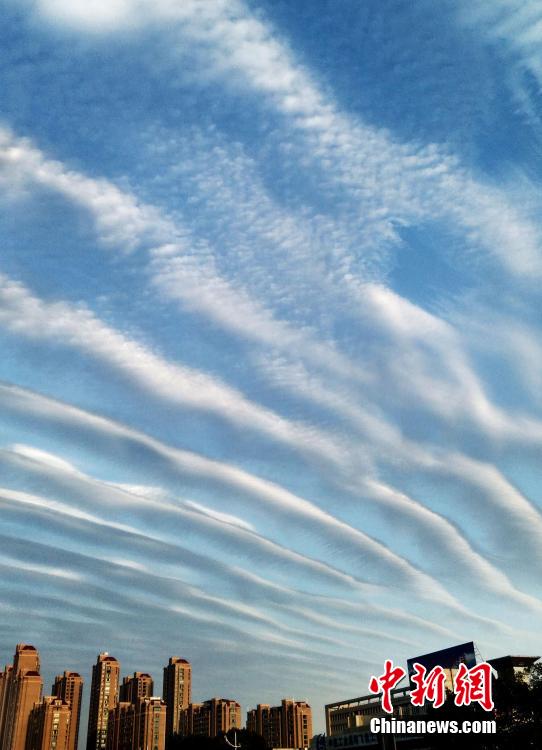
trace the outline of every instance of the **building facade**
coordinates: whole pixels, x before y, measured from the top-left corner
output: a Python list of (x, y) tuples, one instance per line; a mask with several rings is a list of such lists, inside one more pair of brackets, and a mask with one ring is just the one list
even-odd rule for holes
[(87, 741), (87, 750), (105, 750), (107, 745), (108, 724), (110, 712), (115, 706), (118, 701), (118, 695), (120, 668), (120, 663), (106, 652), (98, 654), (97, 661), (92, 670), (92, 680), (90, 694), (90, 702)]
[(25, 750), (29, 719), (34, 705), (40, 701), (42, 693), (43, 683), (40, 674), (40, 660), (38, 651), (32, 645), (21, 643), (16, 645), (13, 667), (5, 669), (2, 690), (4, 694), (2, 698), (3, 710), (1, 745), (2, 750)]
[(124, 677), (119, 692), (119, 701), (124, 702), (135, 703), (137, 698), (152, 697), (154, 690), (154, 685), (152, 677), (147, 673), (139, 672), (135, 672), (130, 676)]
[(4, 725), (7, 712), (7, 708), (10, 685), (13, 678), (13, 665), (6, 665), (4, 669), (0, 674), (0, 748), (3, 748), (3, 737)]
[(71, 713), (68, 743), (67, 750), (77, 750), (80, 724), (80, 718), (83, 684), (83, 679), (79, 673), (71, 671), (64, 671), (63, 675), (56, 675), (52, 688), (52, 695), (64, 701), (69, 705)]
[(166, 737), (181, 733), (181, 714), (192, 703), (192, 672), (190, 662), (180, 657), (171, 657), (163, 672), (163, 699), (167, 705)]
[(47, 696), (34, 705), (29, 718), (26, 742), (26, 750), (69, 750), (70, 738), (71, 710), (70, 705), (61, 698), (53, 696)]
[(241, 729), (241, 705), (232, 699), (214, 698), (203, 703), (191, 704), (181, 712), (180, 732), (183, 736), (196, 735), (201, 736), (214, 737), (221, 733), (225, 733), (232, 729)]
[(120, 701), (116, 704), (115, 708), (110, 710), (108, 723), (107, 750), (132, 750), (134, 734), (135, 713), (131, 702)]
[(158, 697), (137, 697), (134, 702), (120, 701), (110, 712), (108, 728), (107, 750), (164, 750), (166, 734), (166, 716), (167, 710), (164, 701)]
[(531, 672), (534, 665), (540, 658), (539, 656), (516, 656), (508, 655), (499, 658), (489, 659), (488, 661), (497, 673), (499, 678), (503, 678), (509, 680), (515, 680), (525, 682), (529, 681)]
[(263, 737), (268, 748), (277, 748), (282, 747), (281, 706), (271, 706), (267, 704), (259, 704), (256, 708), (247, 712), (247, 719), (246, 726), (247, 730), (257, 733)]
[[(371, 694), (357, 698), (326, 705), (325, 709), (326, 719), (326, 750), (353, 750), (359, 747), (382, 747), (382, 742), (392, 741), (382, 735), (375, 735), (370, 730), (370, 722), (372, 718), (391, 718), (382, 708), (380, 695)], [(426, 714), (426, 706), (412, 706), (410, 694), (411, 687), (407, 686), (392, 690), (393, 718), (406, 720), (423, 718)], [(392, 736), (393, 746), (402, 747), (414, 750), (426, 748), (426, 742), (422, 736), (396, 734)]]
[(146, 697), (138, 699), (134, 706), (135, 715), (134, 728), (134, 741), (132, 746), (132, 750), (164, 750), (165, 746), (167, 708), (165, 703), (160, 697)]
[(281, 705), (281, 747), (288, 748), (308, 748), (312, 735), (312, 711), (310, 705), (303, 701), (296, 701), (289, 699), (283, 699)]
[(307, 748), (312, 738), (312, 710), (309, 704), (304, 701), (297, 701), (290, 699), (283, 699), (280, 706), (270, 706), (266, 704), (261, 704), (247, 713), (247, 729), (261, 735), (269, 748)]

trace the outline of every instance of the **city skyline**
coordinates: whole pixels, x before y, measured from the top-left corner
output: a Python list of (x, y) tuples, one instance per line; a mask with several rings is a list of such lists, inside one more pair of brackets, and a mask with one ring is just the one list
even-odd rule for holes
[[(155, 690), (154, 680), (149, 673), (137, 670), (125, 676), (120, 661), (107, 651), (99, 652), (94, 663), (87, 668), (91, 676), (88, 682), (77, 672), (67, 669), (55, 677), (51, 690), (47, 689), (39, 651), (34, 645), (20, 642), (16, 646), (12, 665), (6, 660), (0, 671), (0, 750), (52, 750), (48, 745), (40, 745), (47, 709), (67, 712), (67, 723), (57, 750), (129, 750), (133, 750), (120, 741), (123, 731), (118, 725), (126, 708), (135, 707), (139, 701), (158, 701), (163, 705), (165, 715), (161, 724), (161, 750), (167, 738), (176, 735), (205, 734), (205, 725), (210, 738), (233, 727), (243, 728), (251, 708), (241, 706), (235, 699), (214, 696), (192, 701), (192, 665), (188, 660), (177, 656), (169, 657), (167, 664), (163, 666), (163, 680), (159, 690)], [(282, 697), (281, 707), (288, 706), (290, 712), (297, 706), (306, 707), (310, 716), (308, 724), (304, 721), (304, 730), (298, 730), (295, 718), (289, 731), (286, 715), (281, 719), (276, 734), (284, 740), (280, 747), (298, 747), (292, 743), (300, 736), (310, 741), (312, 734), (312, 714), (309, 701)], [(20, 674), (31, 681), (32, 694), (21, 701), (17, 696), (17, 688), (12, 687), (14, 676)], [(230, 704), (235, 707), (235, 719), (227, 716)], [(203, 716), (202, 708), (212, 710), (212, 718)], [(226, 710), (218, 711), (221, 702)], [(262, 735), (267, 739), (269, 734), (263, 730)]]
[(0, 0), (0, 478), (0, 654), (22, 639), (40, 646), (49, 684), (67, 668), (81, 674), (89, 691), (97, 643), (120, 660), (124, 675), (150, 673), (159, 693), (163, 667), (174, 653), (197, 665), (191, 700), (207, 700), (206, 685), (247, 707), (252, 696), (274, 708), (284, 693), (309, 700), (319, 723), (327, 702), (361, 693), (384, 663), (474, 640), (485, 660), (513, 653), (519, 639), (525, 653), (539, 653), (542, 616), (542, 399), (542, 199), (540, 67), (542, 8), (532, 0), (340, 0)]
[[(162, 695), (157, 695), (151, 674), (137, 670), (121, 679), (121, 664), (112, 654), (101, 651), (93, 665), (88, 701), (88, 734), (82, 741), (88, 750), (182, 750), (184, 739), (192, 748), (195, 737), (213, 739), (236, 730), (247, 730), (242, 742), (261, 749), (323, 750), (327, 747), (355, 747), (360, 744), (379, 744), (370, 726), (371, 717), (394, 713), (398, 716), (422, 719), (460, 695), (459, 705), (469, 710), (463, 715), (470, 727), (469, 715), (479, 725), (480, 707), (486, 710), (491, 733), (496, 733), (495, 719), (507, 721), (514, 733), (521, 733), (521, 723), (531, 734), (536, 731), (537, 712), (530, 713), (528, 695), (539, 691), (542, 685), (540, 655), (502, 655), (487, 663), (482, 661), (476, 643), (468, 642), (410, 658), (405, 669), (394, 669), (391, 661), (386, 664), (387, 673), (375, 679), (382, 689), (369, 685), (369, 693), (332, 702), (325, 706), (325, 735), (314, 728), (312, 705), (305, 700), (283, 698), (278, 705), (258, 702), (255, 707), (245, 710), (233, 697), (217, 697), (190, 703), (192, 684), (192, 664), (181, 656), (171, 656), (163, 669)], [(79, 750), (80, 722), (84, 681), (80, 674), (68, 669), (56, 676), (49, 696), (44, 688), (40, 654), (35, 645), (19, 642), (16, 646), (12, 664), (6, 664), (0, 675), (0, 750)], [(423, 677), (436, 669), (442, 673), (441, 698), (434, 692), (431, 680)], [(518, 702), (519, 715), (509, 715), (510, 696)], [(414, 662), (416, 675), (405, 682)], [(483, 673), (482, 689), (477, 677)], [(418, 735), (426, 730), (413, 728)]]

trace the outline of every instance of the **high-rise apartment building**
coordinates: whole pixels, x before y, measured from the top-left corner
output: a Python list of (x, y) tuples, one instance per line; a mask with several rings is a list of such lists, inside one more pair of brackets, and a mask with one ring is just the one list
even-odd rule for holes
[(16, 648), (13, 667), (16, 674), (28, 671), (40, 672), (40, 660), (39, 653), (35, 647), (28, 644), (21, 643), (16, 645)]
[[(202, 724), (204, 711), (202, 703), (191, 703), (190, 705), (181, 711), (178, 733), (184, 737), (190, 736), (196, 734), (205, 736), (209, 736), (208, 732), (202, 731)], [(208, 721), (208, 714), (204, 714), (206, 715)]]
[(136, 706), (143, 699), (152, 697), (153, 689), (153, 678), (147, 673), (134, 671), (133, 675), (124, 677), (119, 692), (119, 701), (109, 713), (107, 741), (107, 750), (133, 750), (136, 746), (136, 721), (139, 709), (136, 710)]
[(67, 750), (77, 750), (80, 721), (81, 704), (83, 685), (83, 679), (79, 673), (71, 671), (64, 671), (63, 675), (56, 675), (54, 683), (52, 687), (52, 695), (57, 698), (61, 699), (69, 705), (71, 712)]
[(109, 713), (107, 744), (107, 750), (132, 750), (134, 735), (135, 714), (133, 704), (130, 702), (120, 701)]
[(191, 665), (187, 660), (179, 657), (170, 657), (168, 665), (164, 667), (163, 674), (163, 699), (167, 705), (166, 724), (166, 737), (181, 733), (181, 712), (187, 708), (191, 702), (192, 682)]
[(54, 696), (47, 696), (34, 705), (29, 717), (26, 741), (26, 750), (69, 750), (70, 738), (71, 709), (69, 704), (61, 698)]
[(0, 748), (3, 748), (3, 740), (2, 740), (8, 701), (10, 683), (13, 678), (13, 665), (6, 665), (3, 672), (0, 673)]
[(87, 745), (87, 750), (105, 750), (107, 745), (108, 723), (110, 712), (115, 706), (118, 701), (118, 694), (120, 667), (120, 663), (106, 652), (98, 654), (96, 665), (93, 665), (88, 726)]
[(166, 728), (166, 705), (160, 697), (141, 697), (132, 702), (120, 702), (110, 712), (108, 732), (107, 750), (164, 750), (165, 746)]
[(39, 653), (32, 645), (21, 643), (16, 645), (13, 668), (6, 668), (2, 681), (2, 697), (3, 711), (1, 745), (1, 750), (25, 750), (26, 740), (29, 718), (35, 703), (40, 702), (43, 684), (40, 674), (40, 664)]
[(290, 748), (308, 748), (312, 736), (312, 711), (310, 705), (303, 701), (296, 701), (289, 699), (283, 699), (281, 703), (281, 718), (282, 722), (281, 727), (281, 747)]
[(247, 729), (255, 732), (264, 737), (266, 744), (269, 748), (305, 748), (309, 746), (312, 735), (312, 711), (310, 705), (303, 701), (295, 701), (291, 699), (283, 699), (280, 706), (270, 706), (266, 704), (258, 704), (257, 708), (250, 710), (247, 714)]
[(195, 735), (213, 737), (222, 732), (226, 732), (232, 729), (241, 727), (241, 705), (232, 699), (214, 698), (203, 703), (191, 704), (181, 713), (181, 732), (182, 736)]
[(134, 672), (133, 675), (125, 677), (119, 691), (119, 701), (124, 702), (135, 703), (137, 698), (152, 697), (154, 689), (153, 679), (149, 674), (141, 672)]
[(281, 740), (282, 733), (281, 728), (281, 706), (271, 706), (267, 704), (258, 704), (257, 708), (247, 712), (247, 719), (246, 726), (247, 730), (254, 732), (260, 735), (264, 738), (268, 748), (277, 748), (282, 747)]
[(167, 709), (165, 702), (159, 697), (144, 697), (138, 699), (134, 706), (135, 713), (134, 734), (134, 741), (132, 750), (164, 750), (165, 746)]

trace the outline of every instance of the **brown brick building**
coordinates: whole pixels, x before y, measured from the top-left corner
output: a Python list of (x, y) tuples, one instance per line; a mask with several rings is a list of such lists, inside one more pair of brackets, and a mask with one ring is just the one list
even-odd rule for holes
[(246, 726), (247, 730), (254, 732), (260, 735), (264, 738), (268, 748), (275, 748), (282, 747), (281, 714), (281, 706), (271, 706), (268, 704), (259, 704), (256, 708), (247, 712), (247, 719)]
[(12, 665), (6, 665), (3, 672), (0, 673), (0, 748), (3, 748), (3, 734), (7, 711), (10, 684), (14, 675)]
[(13, 667), (6, 667), (0, 685), (1, 692), (0, 703), (2, 707), (2, 720), (0, 746), (2, 750), (25, 750), (28, 725), (30, 715), (35, 703), (40, 702), (43, 684), (40, 674), (40, 664), (39, 653), (32, 645), (21, 643), (16, 645)]
[(169, 737), (175, 734), (181, 733), (181, 713), (191, 704), (192, 698), (192, 676), (191, 665), (187, 660), (180, 657), (170, 657), (168, 665), (164, 667), (163, 674), (163, 699), (167, 705), (166, 728), (166, 736)]
[(26, 750), (69, 750), (70, 736), (71, 710), (70, 705), (61, 698), (53, 696), (48, 696), (43, 698), (41, 702), (35, 704), (30, 714), (26, 740)]
[(241, 727), (241, 705), (232, 699), (214, 698), (203, 703), (191, 704), (181, 713), (181, 732), (182, 736), (195, 735), (214, 737), (221, 732), (226, 732), (232, 729)]
[(107, 745), (108, 723), (110, 712), (115, 706), (118, 701), (118, 695), (120, 668), (120, 663), (106, 652), (98, 654), (97, 661), (92, 670), (92, 680), (90, 694), (90, 703), (87, 742), (87, 750), (105, 750)]
[(132, 750), (132, 746), (134, 734), (135, 713), (131, 702), (122, 701), (116, 704), (115, 708), (110, 710), (108, 722), (107, 750)]
[(312, 711), (310, 705), (303, 701), (295, 701), (291, 699), (283, 699), (280, 706), (270, 706), (266, 704), (258, 704), (257, 708), (250, 710), (247, 714), (247, 729), (263, 736), (269, 748), (305, 748), (309, 746), (312, 736)]
[(120, 702), (109, 712), (107, 750), (164, 750), (166, 733), (166, 705), (160, 697), (136, 697), (135, 701), (130, 703), (125, 701)]
[(151, 675), (141, 672), (135, 672), (130, 676), (124, 677), (119, 693), (119, 701), (124, 702), (135, 703), (137, 698), (152, 697), (154, 690), (154, 684)]
[(138, 699), (135, 705), (135, 716), (134, 739), (133, 750), (164, 750), (165, 746), (167, 708), (165, 703), (160, 697), (147, 697)]
[(77, 750), (79, 733), (81, 705), (83, 685), (83, 679), (79, 673), (71, 671), (64, 671), (63, 675), (56, 675), (54, 683), (52, 687), (52, 695), (63, 700), (69, 705), (71, 712), (67, 750)]

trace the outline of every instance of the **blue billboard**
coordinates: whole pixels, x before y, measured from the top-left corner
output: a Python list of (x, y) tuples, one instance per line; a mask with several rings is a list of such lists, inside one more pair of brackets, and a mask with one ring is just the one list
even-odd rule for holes
[(468, 642), (412, 658), (407, 661), (407, 666), (409, 677), (414, 673), (414, 664), (418, 663), (424, 666), (429, 671), (436, 666), (440, 666), (446, 669), (457, 669), (460, 663), (464, 663), (469, 669), (476, 665), (475, 647), (473, 642)]

